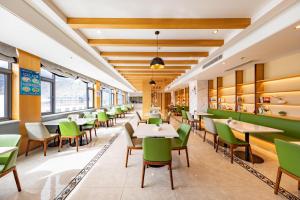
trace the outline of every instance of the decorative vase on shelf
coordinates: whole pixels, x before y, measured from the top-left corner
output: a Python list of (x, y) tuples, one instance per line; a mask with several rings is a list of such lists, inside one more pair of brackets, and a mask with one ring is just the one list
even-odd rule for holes
[(280, 111), (277, 113), (281, 116), (286, 116), (287, 114), (287, 112), (285, 111)]

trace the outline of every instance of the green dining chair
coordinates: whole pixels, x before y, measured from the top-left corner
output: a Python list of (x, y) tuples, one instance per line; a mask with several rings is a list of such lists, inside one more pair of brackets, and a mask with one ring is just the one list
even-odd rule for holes
[(124, 115), (128, 112), (128, 108), (124, 105), (120, 107), (122, 108), (121, 109), (124, 114)]
[(21, 190), (21, 186), (19, 180), (17, 171), (16, 167), (16, 163), (18, 152), (19, 145), (21, 136), (20, 135), (10, 134), (2, 134), (4, 135), (0, 135), (0, 147), (16, 147), (18, 148), (14, 151), (3, 154), (0, 155), (0, 178), (6, 175), (11, 172), (13, 172), (14, 177), (19, 193)]
[(85, 131), (89, 131), (90, 137), (90, 141), (92, 141), (92, 133), (93, 129), (96, 137), (97, 136), (96, 129), (96, 119), (94, 119), (94, 116), (92, 113), (85, 113), (84, 118), (87, 118), (92, 119), (94, 120), (89, 121), (89, 122), (82, 126), (82, 130)]
[(132, 126), (128, 121), (124, 126), (125, 130), (125, 135), (127, 143), (127, 148), (126, 159), (125, 166), (127, 169), (128, 161), (128, 156), (131, 155), (131, 150), (141, 150), (142, 148), (142, 139), (140, 139), (136, 137), (133, 136), (134, 132), (134, 130)]
[(79, 138), (85, 135), (86, 140), (88, 143), (88, 140), (86, 132), (83, 131), (83, 132), (80, 131), (78, 125), (73, 121), (64, 121), (59, 123), (59, 127), (61, 135), (60, 138), (59, 151), (58, 149), (59, 153), (61, 149), (63, 144), (63, 140), (69, 140), (69, 144), (71, 144), (71, 139), (75, 139), (76, 146), (76, 150), (78, 153), (79, 142)]
[(171, 142), (170, 138), (155, 138), (149, 137), (143, 139), (143, 146), (142, 144), (143, 152), (143, 166), (142, 177), (141, 188), (145, 187), (144, 186), (144, 181), (145, 171), (146, 167), (151, 166), (162, 166), (167, 165), (170, 173), (171, 187), (173, 191), (174, 187), (173, 185), (172, 166), (172, 161), (171, 146)]
[(99, 124), (100, 122), (100, 126), (101, 125), (105, 124), (107, 128), (108, 126), (109, 128), (109, 118), (105, 111), (100, 111), (97, 116), (98, 122)]
[[(122, 107), (117, 106), (116, 108), (115, 106), (115, 112), (117, 116), (117, 117), (122, 118), (124, 113), (123, 112), (121, 108)], [(125, 115), (124, 114), (124, 116), (125, 116)]]
[(110, 109), (108, 113), (107, 114), (107, 115), (109, 119), (110, 120), (111, 120), (112, 124), (113, 126), (115, 122), (116, 125), (116, 120), (117, 116), (115, 110), (114, 109)]
[(148, 124), (153, 124), (158, 125), (162, 124), (163, 120), (160, 118), (149, 118), (148, 120)]
[(187, 165), (188, 167), (190, 166), (189, 162), (188, 149), (187, 145), (191, 129), (191, 126), (187, 124), (184, 123), (180, 125), (180, 126), (177, 130), (177, 132), (179, 136), (178, 138), (172, 138), (171, 142), (172, 146), (172, 150), (178, 150), (179, 156), (180, 154), (180, 150), (185, 150), (186, 154)]
[(277, 175), (276, 184), (275, 183), (274, 193), (277, 194), (279, 189), (282, 173), (284, 173), (298, 181), (298, 190), (300, 190), (300, 164), (299, 166), (300, 160), (300, 145), (277, 139), (275, 139), (275, 143), (276, 151), (278, 156), (279, 164)]
[(215, 124), (218, 136), (216, 149), (216, 153), (218, 150), (218, 146), (219, 148), (220, 141), (228, 145), (229, 145), (230, 149), (231, 161), (232, 164), (233, 162), (233, 156), (234, 150), (235, 148), (243, 146), (244, 147), (248, 147), (250, 152), (250, 158), (252, 162), (252, 164), (254, 164), (253, 157), (252, 153), (251, 146), (249, 143), (239, 139), (235, 137), (231, 129), (227, 124), (219, 122), (215, 122)]
[(182, 120), (182, 122), (187, 121), (188, 121), (188, 117), (186, 111), (185, 110), (181, 110)]

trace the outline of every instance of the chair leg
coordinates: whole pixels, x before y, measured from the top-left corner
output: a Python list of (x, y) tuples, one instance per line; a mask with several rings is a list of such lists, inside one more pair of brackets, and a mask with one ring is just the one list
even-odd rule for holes
[(145, 163), (143, 163), (142, 176), (141, 188), (144, 188), (144, 183), (145, 169)]
[(298, 182), (298, 190), (300, 190), (300, 179)]
[(63, 139), (64, 138), (60, 137), (59, 147), (58, 151), (59, 153), (62, 147), (63, 143), (63, 141), (62, 143)]
[(78, 153), (79, 141), (78, 142), (79, 137), (77, 135), (75, 139), (76, 145), (76, 150)]
[(87, 133), (85, 131), (85, 137), (87, 145), (89, 143), (88, 140)]
[(31, 142), (28, 138), (27, 144), (25, 156), (28, 156), (29, 149), (30, 147), (30, 142)]
[(219, 137), (217, 140), (216, 152), (218, 152), (219, 142)]
[(216, 134), (212, 135), (214, 136), (214, 150), (216, 147), (215, 148), (217, 140), (217, 135)]
[(274, 191), (274, 192), (277, 196), (278, 192), (280, 183), (282, 174), (281, 168), (279, 167), (278, 166), (277, 177), (275, 186)]
[(188, 149), (187, 146), (185, 150), (186, 152), (187, 166), (189, 167), (190, 166), (188, 153)]
[(126, 169), (128, 165), (128, 160), (129, 152), (129, 148), (127, 147), (126, 160), (125, 165)]
[(21, 191), (21, 187), (18, 176), (17, 170), (15, 167), (13, 170), (13, 173), (17, 187), (19, 192)]
[(169, 169), (170, 175), (171, 187), (172, 191), (174, 189), (173, 180), (172, 169), (172, 165), (173, 164), (169, 163)]
[(203, 142), (205, 142), (206, 138), (206, 131), (204, 131)]
[(130, 148), (129, 151), (129, 155), (133, 154), (132, 153)]
[(48, 144), (47, 140), (45, 140), (43, 141), (43, 145), (44, 149), (43, 147), (44, 151), (44, 156), (46, 156), (47, 148)]
[(96, 127), (94, 127), (95, 136), (97, 136)]
[(92, 140), (92, 129), (89, 130), (90, 136), (90, 143)]
[(230, 150), (231, 162), (233, 165), (233, 145), (230, 145)]
[(178, 155), (180, 155), (180, 150), (178, 150)]

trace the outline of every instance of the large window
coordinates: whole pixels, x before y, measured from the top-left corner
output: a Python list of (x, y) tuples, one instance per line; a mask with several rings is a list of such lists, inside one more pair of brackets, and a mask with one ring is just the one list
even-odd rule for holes
[(103, 88), (101, 94), (102, 94), (101, 99), (101, 106), (103, 107), (107, 107), (111, 106), (111, 90), (109, 89)]
[(7, 62), (0, 60), (0, 120), (5, 120), (10, 118), (11, 104), (11, 96), (10, 98), (11, 91), (11, 87), (10, 89), (11, 83), (11, 65)]
[(93, 108), (94, 106), (94, 84), (92, 83), (88, 83), (88, 108)]
[(123, 98), (122, 91), (119, 91), (118, 93), (118, 97), (117, 101), (119, 105), (122, 105), (123, 103)]
[(61, 112), (79, 110), (86, 109), (87, 107), (87, 83), (85, 83), (80, 80), (79, 79), (75, 80), (71, 78), (68, 78), (56, 76), (55, 79), (55, 112)]
[(53, 93), (54, 89), (54, 75), (48, 71), (42, 68), (41, 69), (41, 109), (42, 114), (48, 114), (53, 113), (54, 109), (53, 107), (54, 107), (53, 99), (54, 99)]

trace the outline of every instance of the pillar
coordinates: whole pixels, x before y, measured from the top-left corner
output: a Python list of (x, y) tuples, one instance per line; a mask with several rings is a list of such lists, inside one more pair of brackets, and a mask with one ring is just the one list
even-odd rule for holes
[(100, 93), (101, 89), (101, 83), (99, 81), (96, 81), (95, 85), (94, 83), (94, 98), (95, 96), (94, 104), (94, 108), (96, 109), (100, 109), (101, 105), (101, 91)]

